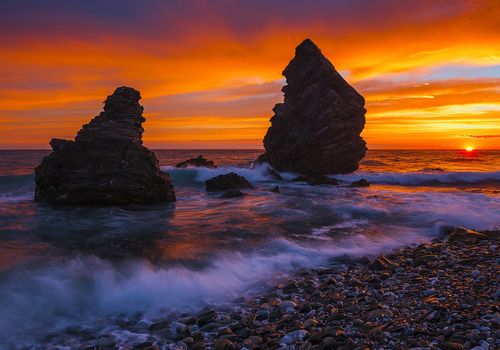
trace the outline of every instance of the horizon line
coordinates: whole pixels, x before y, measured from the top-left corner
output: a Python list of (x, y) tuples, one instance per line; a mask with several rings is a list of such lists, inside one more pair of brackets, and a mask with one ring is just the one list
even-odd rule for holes
[[(464, 148), (374, 148), (372, 149), (367, 149), (367, 151), (464, 151)], [(169, 150), (182, 150), (186, 151), (193, 150), (191, 151), (202, 150), (211, 150), (218, 151), (227, 150), (239, 151), (243, 150), (252, 151), (266, 151), (262, 148), (154, 148), (148, 147), (148, 149), (160, 151)], [(0, 148), (0, 151), (52, 151), (52, 148)], [(492, 148), (475, 148), (474, 151), (500, 151), (500, 148), (496, 149)]]

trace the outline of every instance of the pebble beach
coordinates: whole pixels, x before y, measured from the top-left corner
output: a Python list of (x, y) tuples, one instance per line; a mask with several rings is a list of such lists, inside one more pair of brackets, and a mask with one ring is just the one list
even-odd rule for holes
[[(133, 318), (115, 320), (119, 327), (109, 334), (98, 335), (76, 329), (69, 329), (66, 334), (53, 335), (43, 347), (49, 349), (52, 342), (60, 345), (54, 349), (77, 346), (87, 349), (136, 349), (149, 350), (172, 349), (214, 350), (277, 349), (287, 350), (332, 349), (468, 349), (479, 350), (496, 349), (500, 346), (499, 287), (499, 231), (485, 231), (481, 234), (456, 228), (456, 232), (446, 237), (436, 239), (432, 242), (401, 248), (389, 254), (375, 258), (337, 259), (330, 268), (298, 271), (295, 275), (272, 286), (258, 295), (248, 298), (241, 297), (226, 306), (208, 307), (196, 314), (170, 314), (153, 322), (143, 320), (140, 314)], [(132, 345), (124, 345), (125, 334), (143, 334), (143, 341)]]

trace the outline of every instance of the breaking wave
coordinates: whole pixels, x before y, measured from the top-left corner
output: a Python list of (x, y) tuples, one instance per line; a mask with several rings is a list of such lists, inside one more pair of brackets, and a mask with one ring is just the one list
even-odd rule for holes
[(445, 172), (436, 170), (432, 172), (412, 172), (404, 173), (390, 172), (376, 173), (360, 172), (352, 174), (334, 176), (340, 180), (348, 182), (358, 180), (362, 178), (366, 179), (370, 182), (380, 184), (411, 185), (415, 186), (422, 185), (436, 185), (443, 184), (447, 185), (460, 184), (471, 184), (494, 183), (500, 183), (500, 171), (486, 172)]

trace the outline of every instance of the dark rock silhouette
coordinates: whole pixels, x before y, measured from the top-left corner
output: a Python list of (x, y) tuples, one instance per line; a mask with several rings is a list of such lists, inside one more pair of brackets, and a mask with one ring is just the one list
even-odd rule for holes
[(360, 179), (360, 180), (352, 182), (349, 186), (350, 187), (366, 187), (370, 186), (370, 182), (365, 179)]
[(236, 189), (232, 189), (232, 190), (225, 191), (219, 198), (224, 199), (241, 197), (244, 195), (241, 191)]
[(206, 159), (201, 155), (196, 158), (192, 158), (188, 160), (179, 163), (174, 166), (177, 168), (187, 168), (188, 166), (199, 167), (213, 168), (217, 168), (213, 161), (210, 161)]
[(276, 186), (272, 188), (271, 192), (277, 193), (281, 193), (280, 188), (279, 186)]
[(52, 139), (50, 143), (54, 152), (43, 159), (42, 163), (35, 169), (36, 181), (35, 201), (59, 204), (132, 204), (151, 203), (176, 200), (170, 176), (160, 170), (158, 160), (152, 151), (143, 146), (142, 135), (144, 130), (142, 124), (146, 119), (142, 116), (143, 108), (139, 103), (141, 97), (139, 91), (129, 87), (119, 87), (104, 103), (104, 111), (94, 118), (79, 131), (74, 141), (58, 139)]
[(233, 172), (221, 175), (220, 175), (205, 181), (207, 191), (222, 191), (244, 189), (252, 189), (253, 187), (250, 182), (242, 176), (239, 175)]
[(302, 175), (291, 180), (297, 182), (306, 182), (311, 185), (338, 185), (338, 180), (333, 178), (330, 178), (324, 175), (318, 175), (306, 176)]
[(366, 150), (366, 142), (359, 136), (365, 124), (365, 100), (357, 91), (346, 82), (320, 50), (310, 39), (306, 39), (296, 48), (295, 55), (283, 72), (288, 84), (283, 87), (284, 103), (277, 103), (273, 109), (275, 114), (270, 120), (272, 124), (264, 138), (265, 153), (258, 158), (258, 162), (267, 162), (279, 171), (294, 171), (302, 174), (317, 175), (354, 172), (358, 167), (358, 162), (364, 157)]

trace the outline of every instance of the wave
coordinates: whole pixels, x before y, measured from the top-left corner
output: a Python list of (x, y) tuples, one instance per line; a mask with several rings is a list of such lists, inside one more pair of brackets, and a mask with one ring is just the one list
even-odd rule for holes
[(22, 185), (31, 184), (34, 182), (34, 178), (35, 178), (33, 174), (25, 174), (23, 175), (6, 175), (0, 176), (0, 189), (1, 189), (6, 186), (17, 186)]
[[(207, 180), (216, 176), (233, 172), (244, 177), (251, 182), (263, 182), (274, 181), (276, 180), (270, 172), (268, 171), (269, 165), (263, 163), (251, 168), (246, 168), (234, 166), (227, 166), (215, 168), (214, 169), (199, 167), (190, 167), (181, 169), (170, 166), (161, 166), (162, 170), (169, 173), (173, 178), (175, 182), (186, 185), (193, 182), (199, 183), (203, 183)], [(284, 172), (286, 173), (280, 173), (283, 177), (291, 179), (295, 175)]]
[(0, 176), (0, 203), (11, 203), (22, 202), (33, 199), (34, 193), (34, 177), (33, 173), (28, 175), (8, 175)]
[[(376, 190), (376, 197), (371, 197), (368, 191), (363, 199), (353, 203), (351, 199), (338, 199), (332, 206), (335, 212), (341, 214), (344, 221), (340, 223), (356, 225), (355, 229), (359, 231), (362, 227), (365, 219), (369, 221), (368, 229), (375, 227), (384, 227), (384, 231), (388, 229), (385, 225), (396, 225), (400, 227), (394, 231), (404, 231), (412, 227), (425, 227), (430, 228), (436, 225), (447, 225), (468, 227), (477, 230), (498, 229), (500, 224), (500, 214), (498, 210), (500, 203), (498, 196), (490, 196), (480, 193), (464, 193), (450, 192), (418, 191), (411, 193), (389, 190)], [(430, 234), (438, 232), (433, 230)]]
[(496, 183), (500, 182), (500, 171), (486, 172), (451, 172), (435, 171), (433, 172), (409, 172), (405, 173), (391, 172), (383, 172), (379, 173), (367, 172), (359, 172), (352, 174), (334, 176), (338, 179), (347, 182), (357, 181), (361, 178), (367, 179), (370, 183), (393, 185), (441, 185), (472, 184), (479, 184)]
[(242, 294), (260, 289), (265, 281), (285, 276), (291, 271), (302, 268), (326, 266), (331, 257), (358, 256), (370, 253), (374, 254), (426, 238), (415, 231), (414, 234), (372, 237), (360, 235), (337, 240), (334, 245), (317, 247), (302, 245), (283, 238), (272, 240), (258, 250), (247, 254), (239, 253), (226, 253), (219, 256), (208, 266), (202, 269), (194, 269), (182, 266), (155, 266), (143, 260), (132, 260), (125, 262), (113, 262), (95, 257), (83, 255), (57, 259), (43, 265), (25, 266), (18, 271), (13, 271), (0, 283), (0, 330), (0, 345), (14, 339), (17, 346), (22, 345), (21, 337), (28, 343), (34, 341), (31, 337), (42, 336), (48, 332), (61, 330), (73, 326), (88, 327), (97, 319), (110, 318), (107, 326), (112, 326), (111, 318), (116, 314), (132, 315), (138, 312), (144, 313), (146, 320), (158, 317), (170, 310), (183, 311), (196, 311), (208, 303), (212, 304), (225, 303)]
[[(468, 184), (495, 183), (500, 182), (500, 171), (484, 172), (449, 172), (439, 168), (426, 168), (419, 171), (411, 172), (374, 172), (362, 171), (350, 174), (338, 175), (333, 176), (339, 180), (346, 182), (351, 182), (364, 178), (372, 183), (393, 185), (441, 185)], [(201, 183), (213, 177), (231, 172), (234, 172), (246, 178), (252, 182), (267, 182), (276, 180), (267, 170), (268, 164), (261, 164), (253, 168), (243, 168), (234, 166), (220, 167), (215, 169), (201, 168), (194, 167), (185, 169), (180, 169), (168, 166), (162, 167), (162, 170), (169, 172), (173, 178), (183, 184), (187, 185), (191, 183)], [(294, 178), (297, 174), (286, 172), (282, 172), (282, 177), (287, 180)]]

